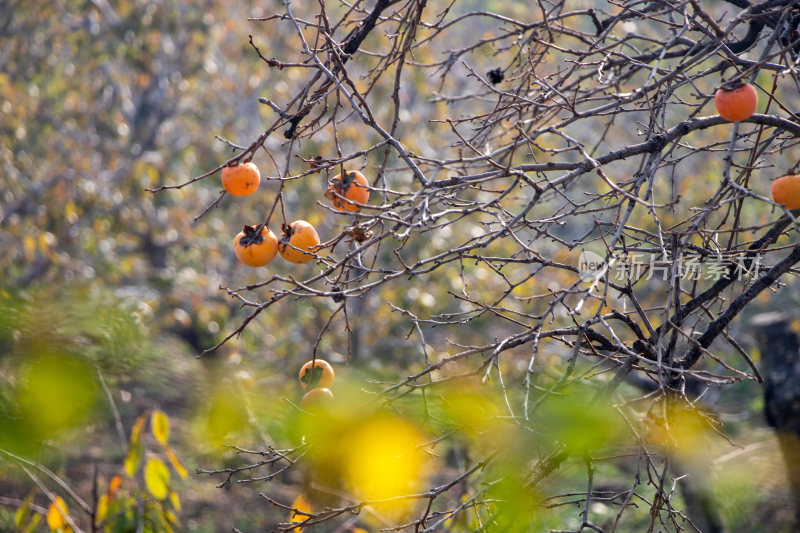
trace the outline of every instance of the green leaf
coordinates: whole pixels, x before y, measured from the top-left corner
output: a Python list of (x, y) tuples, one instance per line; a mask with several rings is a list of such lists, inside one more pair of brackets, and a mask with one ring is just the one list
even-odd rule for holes
[(170, 473), (168, 467), (159, 459), (154, 457), (149, 459), (146, 465), (144, 473), (145, 483), (149, 492), (158, 500), (163, 500), (167, 497), (169, 490)]
[(151, 421), (152, 433), (160, 444), (166, 445), (169, 437), (170, 429), (168, 416), (162, 410), (157, 410), (152, 413)]

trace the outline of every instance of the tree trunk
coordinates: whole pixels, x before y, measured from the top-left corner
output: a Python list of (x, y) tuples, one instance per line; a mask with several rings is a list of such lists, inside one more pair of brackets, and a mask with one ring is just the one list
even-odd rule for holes
[(791, 328), (791, 318), (782, 312), (771, 312), (758, 315), (752, 319), (751, 323), (754, 327), (761, 356), (761, 371), (764, 381), (765, 414), (768, 424), (775, 428), (786, 465), (795, 504), (796, 521), (800, 526), (800, 341)]

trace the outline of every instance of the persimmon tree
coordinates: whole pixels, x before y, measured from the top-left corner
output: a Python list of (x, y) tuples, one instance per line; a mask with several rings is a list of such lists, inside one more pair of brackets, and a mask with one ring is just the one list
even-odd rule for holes
[[(218, 178), (223, 167), (254, 161), (261, 169), (260, 208), (241, 209), (239, 223), (275, 228), (298, 217), (312, 220), (323, 241), (305, 267), (269, 265), (253, 272), (231, 271), (220, 290), (243, 308), (240, 324), (201, 355), (206, 356), (274, 315), (299, 317), (306, 308), (321, 316), (298, 344), (296, 363), (341, 352), (337, 367), (360, 369), (390, 359), (403, 375), (351, 373), (351, 388), (338, 392), (330, 412), (310, 414), (284, 404), (288, 430), (259, 449), (238, 449), (259, 459), (242, 467), (204, 470), (224, 480), (258, 483), (265, 503), (288, 517), (275, 530), (288, 531), (331, 521), (353, 527), (360, 522), (389, 530), (526, 531), (549, 527), (572, 531), (718, 530), (719, 518), (705, 496), (710, 455), (727, 444), (708, 397), (747, 381), (761, 382), (757, 363), (742, 345), (743, 315), (754, 306), (792, 301), (799, 251), (796, 214), (770, 199), (771, 180), (797, 171), (799, 11), (793, 0), (592, 3), (543, 0), (535, 3), (406, 0), (283, 2), (272, 15), (249, 20), (251, 53), (261, 59), (259, 74), (281, 91), (265, 91), (258, 100), (270, 114), (260, 136), (222, 140), (231, 156), (197, 177), (152, 189), (162, 196)], [(752, 84), (760, 100), (755, 114), (733, 123), (718, 115), (713, 100), (720, 85)], [(332, 183), (357, 170), (368, 179), (369, 203), (341, 210), (323, 196)], [(222, 193), (201, 214), (200, 225), (236, 199)], [(293, 41), (295, 53), (273, 58), (274, 42)]]

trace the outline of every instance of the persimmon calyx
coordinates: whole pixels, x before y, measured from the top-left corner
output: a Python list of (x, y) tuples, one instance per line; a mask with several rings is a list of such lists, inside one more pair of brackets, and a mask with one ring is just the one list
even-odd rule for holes
[(341, 180), (341, 188), (344, 194), (346, 193), (350, 186), (357, 176), (356, 172), (345, 172)]
[(315, 385), (319, 383), (321, 379), (324, 372), (324, 368), (320, 365), (314, 365), (311, 369), (306, 372), (300, 379), (303, 384), (310, 385)]
[(726, 91), (733, 91), (745, 85), (746, 83), (742, 78), (738, 78), (733, 80), (727, 81), (722, 80), (720, 88)]
[(239, 241), (240, 245), (245, 247), (256, 244), (260, 244), (265, 240), (261, 232), (256, 232), (257, 227), (255, 226), (244, 225), (242, 230), (245, 235)]
[(325, 193), (325, 197), (332, 201), (336, 194), (344, 198), (351, 185), (357, 178), (356, 172), (352, 171), (350, 172), (345, 172), (342, 178), (334, 180), (329, 183), (330, 187)]
[(279, 243), (285, 245), (290, 244), (291, 237), (293, 236), (295, 232), (294, 228), (291, 224), (287, 224), (283, 223), (282, 226), (282, 234), (279, 240)]
[(237, 161), (231, 162), (224, 166), (223, 168), (232, 168), (252, 162), (252, 157), (245, 159), (241, 159)]

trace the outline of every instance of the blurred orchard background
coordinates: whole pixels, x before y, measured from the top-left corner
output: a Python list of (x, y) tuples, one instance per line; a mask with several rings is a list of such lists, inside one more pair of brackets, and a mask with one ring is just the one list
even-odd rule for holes
[[(770, 279), (798, 238), (794, 216), (769, 201), (770, 179), (796, 171), (798, 126), (797, 7), (791, 2), (418, 0), (349, 2), (75, 0), (42, 1), (5, 0), (0, 9), (0, 531), (46, 531), (320, 531), (794, 531), (794, 507), (785, 457), (766, 419), (754, 315), (782, 308), (794, 314), (800, 291), (792, 262)], [(258, 225), (271, 213), (269, 227), (279, 235), (281, 223), (303, 218), (315, 226), (326, 247), (306, 266), (280, 260), (255, 270), (236, 261), (231, 242), (244, 224)], [(743, 262), (749, 246), (772, 231), (758, 246), (760, 266), (727, 284), (708, 278), (677, 282), (667, 260), (653, 278), (651, 259), (666, 251)], [(299, 410), (298, 368), (314, 356), (329, 361), (337, 372), (332, 411), (310, 415)], [(733, 125), (717, 117), (712, 97), (723, 76), (755, 82), (761, 103), (754, 119)], [(323, 196), (328, 180), (343, 168), (362, 170), (373, 188), (369, 207), (356, 214), (337, 212)], [(584, 249), (608, 261), (617, 253), (642, 253), (645, 269), (637, 279), (616, 280), (580, 270)], [(229, 160), (251, 160), (261, 168), (262, 186), (247, 198), (222, 195), (218, 169)], [(736, 300), (763, 278), (763, 286), (745, 301)], [(697, 339), (711, 328), (715, 334), (700, 349)], [(731, 320), (717, 320), (737, 301)]]

